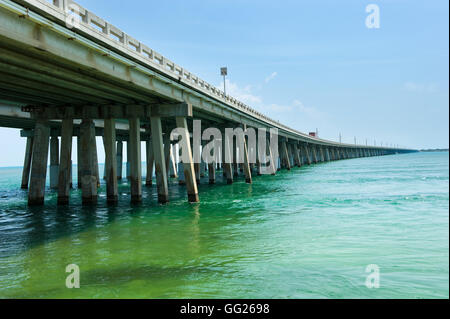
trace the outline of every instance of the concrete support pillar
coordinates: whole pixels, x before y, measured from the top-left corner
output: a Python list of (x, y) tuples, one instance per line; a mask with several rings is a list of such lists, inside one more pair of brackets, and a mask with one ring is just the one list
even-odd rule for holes
[[(198, 145), (194, 145), (193, 138), (190, 139), (190, 144), (192, 148), (193, 159), (194, 158), (199, 158), (201, 163), (201, 144), (199, 143)], [(200, 184), (201, 178), (200, 163), (195, 163), (194, 161), (194, 170), (196, 182), (198, 184)]]
[[(233, 153), (230, 147), (230, 142), (226, 135), (224, 131), (222, 134), (222, 161), (224, 169), (225, 176), (227, 180), (227, 184), (232, 184), (233, 182), (233, 172), (232, 161), (231, 157)], [(227, 153), (228, 155), (231, 158), (227, 158)]]
[[(233, 143), (233, 167), (234, 177), (238, 177), (239, 175), (239, 170), (237, 157), (238, 155), (238, 143), (236, 139), (236, 143)], [(231, 140), (230, 143), (232, 142)]]
[(188, 197), (189, 202), (194, 203), (199, 202), (198, 189), (196, 181), (193, 159), (192, 151), (190, 141), (190, 136), (186, 119), (185, 117), (176, 117), (176, 123), (178, 128), (182, 130), (182, 140), (186, 142), (187, 149), (183, 149), (183, 152), (187, 152), (187, 154), (182, 154), (184, 160), (183, 165), (184, 176), (187, 189)]
[(131, 196), (131, 200), (133, 203), (137, 203), (141, 202), (142, 198), (142, 178), (141, 155), (141, 143), (140, 122), (140, 118), (130, 118), (129, 121), (129, 134), (130, 154), (129, 158), (130, 168), (130, 176)]
[(44, 203), (45, 190), (47, 166), (49, 146), (50, 127), (47, 121), (41, 120), (37, 120), (35, 128), (35, 133), (34, 140), (32, 161), (28, 200), (28, 205), (43, 205)]
[(79, 134), (77, 137), (77, 187), (78, 189), (82, 189), (82, 167), (81, 163), (82, 159), (81, 152), (81, 137)]
[(290, 170), (291, 168), (291, 167), (288, 150), (287, 149), (286, 141), (282, 141), (281, 146), (282, 144), (282, 148), (281, 150), (282, 154), (282, 158), (286, 167), (286, 169)]
[(170, 166), (169, 173), (171, 178), (178, 178), (177, 169), (177, 165), (175, 155), (175, 145), (171, 145), (170, 150)]
[(170, 175), (170, 164), (171, 166), (170, 159), (171, 144), (170, 139), (170, 133), (168, 133), (166, 132), (163, 136), (164, 150), (164, 154), (166, 169), (166, 173), (169, 178)]
[[(270, 157), (270, 165), (269, 163), (271, 175), (276, 175), (277, 169), (277, 160), (274, 156), (270, 147), (269, 140), (270, 139), (266, 139), (266, 156)], [(267, 164), (267, 161), (266, 162)]]
[(316, 165), (318, 162), (318, 160), (316, 148), (315, 146), (311, 146), (313, 158), (313, 161)]
[(325, 158), (323, 148), (322, 146), (319, 147), (320, 153), (320, 160), (321, 162), (325, 162)]
[(98, 183), (95, 166), (96, 166), (95, 155), (95, 126), (93, 121), (91, 120), (84, 119), (81, 124), (80, 129), (80, 160), (79, 164), (81, 168), (82, 201), (84, 205), (96, 204), (97, 200), (97, 187)]
[(71, 169), (72, 163), (71, 159), (72, 151), (73, 119), (66, 119), (62, 121), (61, 134), (61, 152), (59, 169), (58, 178), (58, 205), (67, 205), (69, 202), (69, 196), (71, 181)]
[(328, 146), (325, 150), (325, 154), (326, 158), (327, 161), (331, 161), (330, 152)]
[(147, 170), (146, 179), (146, 186), (152, 186), (153, 171), (154, 165), (153, 145), (152, 138), (149, 138), (146, 142), (146, 172)]
[(104, 136), (105, 158), (105, 166), (107, 190), (107, 203), (116, 203), (118, 200), (118, 196), (117, 163), (118, 163), (116, 145), (116, 138), (115, 119), (105, 119), (104, 124)]
[(295, 144), (293, 145), (294, 151), (294, 156), (295, 164), (298, 166), (296, 167), (301, 167), (302, 163), (301, 162), (298, 146), (299, 145)]
[(163, 138), (161, 118), (159, 117), (150, 117), (151, 125), (153, 147), (153, 151), (155, 164), (155, 171), (157, 183), (158, 197), (159, 203), (166, 203), (169, 201), (168, 184), (167, 172), (165, 162), (164, 153)]
[(123, 172), (123, 143), (122, 141), (118, 141), (117, 144), (117, 156), (116, 154), (117, 162), (117, 180), (122, 180)]
[(216, 178), (216, 172), (215, 174), (216, 169), (216, 165), (213, 161), (213, 163), (208, 164), (208, 170), (209, 184), (215, 184)]
[(91, 146), (93, 148), (94, 164), (94, 170), (97, 181), (97, 187), (100, 187), (99, 167), (98, 161), (97, 146), (95, 130), (95, 126), (94, 128), (94, 137)]
[(251, 184), (252, 182), (252, 178), (250, 166), (249, 161), (249, 157), (247, 143), (246, 139), (244, 134), (242, 135), (243, 141), (243, 149), (241, 150), (243, 153), (244, 161), (243, 165), (245, 177), (246, 179), (246, 183)]
[(50, 140), (50, 188), (53, 189), (58, 189), (58, 184), (59, 162), (59, 140), (58, 136), (52, 136)]
[(311, 157), (308, 146), (306, 145), (304, 145), (304, 150), (308, 166), (309, 164), (310, 166), (312, 162)]
[(28, 189), (30, 174), (31, 165), (33, 148), (33, 144), (34, 138), (32, 137), (27, 137), (26, 147), (25, 152), (24, 163), (22, 175), (22, 179), (21, 188), (24, 189)]
[(131, 154), (130, 145), (130, 140), (128, 137), (127, 146), (127, 154), (126, 171), (126, 177), (129, 181), (131, 172), (130, 169), (130, 152)]

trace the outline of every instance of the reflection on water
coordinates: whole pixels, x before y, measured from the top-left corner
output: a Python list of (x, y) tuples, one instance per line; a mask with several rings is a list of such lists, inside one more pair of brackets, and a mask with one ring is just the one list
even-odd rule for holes
[[(385, 298), (448, 297), (448, 211), (449, 195), (448, 172), (448, 153), (412, 154), (334, 162), (280, 172), (275, 176), (255, 177), (253, 185), (246, 185), (243, 176), (234, 185), (226, 185), (218, 174), (218, 185), (208, 185), (207, 177), (200, 187), (201, 204), (187, 204), (185, 188), (173, 181), (170, 187), (170, 205), (158, 205), (156, 187), (144, 188), (143, 203), (131, 206), (129, 202), (129, 186), (125, 180), (119, 187), (119, 205), (106, 206), (105, 185), (101, 187), (98, 206), (82, 208), (80, 191), (73, 190), (70, 207), (57, 207), (55, 193), (49, 191), (44, 208), (27, 208), (25, 191), (19, 190), (21, 169), (0, 169), (0, 298), (22, 297), (27, 298), (249, 298), (346, 298), (364, 297)], [(367, 264), (378, 264), (381, 270), (381, 288), (369, 290), (364, 286)], [(77, 263), (81, 272), (81, 288), (72, 290), (65, 287), (65, 266)]]

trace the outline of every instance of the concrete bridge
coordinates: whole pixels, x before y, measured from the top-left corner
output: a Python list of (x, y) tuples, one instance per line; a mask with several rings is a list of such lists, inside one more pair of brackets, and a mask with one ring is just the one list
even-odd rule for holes
[[(243, 174), (248, 183), (252, 183), (252, 175), (260, 174), (264, 167), (275, 175), (277, 170), (321, 162), (361, 157), (388, 155), (411, 152), (415, 150), (338, 143), (309, 136), (269, 118), (219, 90), (71, 0), (0, 0), (0, 126), (21, 129), (22, 136), (27, 139), (22, 184), (22, 188), (29, 188), (29, 205), (40, 205), (44, 204), (45, 186), (50, 151), (50, 187), (58, 190), (58, 204), (67, 204), (72, 183), (72, 138), (76, 136), (78, 145), (78, 187), (82, 189), (83, 204), (95, 204), (100, 181), (95, 136), (102, 136), (106, 156), (105, 169), (108, 202), (116, 202), (118, 197), (118, 180), (122, 179), (123, 145), (127, 147), (127, 177), (130, 181), (132, 202), (140, 202), (144, 183), (141, 171), (141, 143), (146, 142), (147, 187), (152, 185), (152, 172), (155, 171), (159, 202), (168, 202), (168, 179), (175, 176), (186, 186), (189, 202), (199, 201), (197, 186), (201, 176), (209, 176), (209, 183), (215, 183), (217, 171), (221, 171), (229, 184)], [(221, 129), (239, 127), (244, 129), (278, 129), (278, 154), (274, 154), (268, 147), (262, 157), (271, 161), (249, 162), (249, 150), (245, 136), (238, 146), (224, 138), (217, 141), (220, 146), (212, 163), (193, 162), (202, 151), (202, 145), (191, 141), (194, 120), (201, 120), (203, 125)], [(172, 140), (170, 134), (174, 128), (181, 129), (181, 139), (187, 143), (186, 156), (182, 163), (177, 162), (180, 139)], [(225, 161), (226, 151), (235, 154), (232, 162)], [(239, 164), (236, 159), (238, 153), (245, 159)]]

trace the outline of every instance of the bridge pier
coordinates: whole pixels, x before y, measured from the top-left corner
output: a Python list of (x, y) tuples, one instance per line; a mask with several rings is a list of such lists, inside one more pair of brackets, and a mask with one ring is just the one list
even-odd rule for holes
[(233, 161), (232, 159), (233, 166), (232, 164), (233, 170), (233, 175), (234, 177), (238, 177), (239, 175), (238, 155), (238, 141), (236, 137), (236, 143), (235, 143), (232, 141), (229, 142), (232, 143), (233, 151)]
[(105, 163), (107, 200), (108, 203), (113, 204), (117, 203), (118, 199), (118, 175), (117, 170), (118, 162), (116, 146), (116, 136), (115, 119), (106, 119), (104, 123), (104, 135), (105, 157)]
[(28, 136), (30, 137), (27, 137), (25, 153), (24, 160), (24, 164), (23, 168), (22, 177), (21, 188), (24, 189), (28, 189), (30, 176), (31, 164), (32, 159), (33, 147), (34, 137)]
[(123, 140), (122, 142), (121, 140), (117, 142), (117, 152), (116, 156), (117, 160), (117, 180), (122, 180), (123, 176)]
[(45, 120), (38, 119), (36, 122), (34, 140), (32, 161), (28, 200), (28, 204), (31, 206), (40, 205), (44, 204), (46, 178), (48, 155), (49, 148), (50, 128), (49, 123)]
[(302, 166), (301, 159), (299, 152), (298, 144), (297, 143), (293, 145), (294, 151), (294, 155), (295, 163), (297, 167), (301, 167)]
[(234, 175), (233, 172), (233, 164), (232, 166), (233, 158), (232, 159), (233, 154), (231, 148), (231, 142), (229, 138), (225, 133), (223, 130), (222, 135), (222, 161), (224, 169), (224, 173), (227, 180), (227, 184), (232, 184)]
[(73, 119), (67, 119), (62, 121), (61, 134), (61, 152), (59, 169), (58, 178), (58, 205), (67, 205), (69, 202), (69, 194), (71, 186), (72, 179), (71, 172), (72, 162), (71, 158), (72, 152), (73, 122)]
[[(239, 150), (243, 152), (242, 156), (243, 154), (244, 161), (243, 166), (246, 182), (248, 184), (252, 184), (252, 176), (249, 161), (249, 156), (248, 147), (245, 135), (244, 133), (242, 136), (242, 138), (243, 139), (242, 144), (241, 143), (243, 149), (241, 150)], [(244, 132), (248, 131), (247, 130), (246, 126), (244, 124)]]
[[(149, 136), (146, 142), (146, 186), (152, 186), (153, 172), (154, 162), (153, 147), (152, 138)], [(150, 136), (150, 130), (151, 129), (147, 128), (147, 132)]]
[(81, 178), (82, 200), (83, 205), (89, 205), (97, 203), (97, 184), (98, 184), (95, 167), (95, 137), (95, 126), (92, 120), (83, 119), (80, 128), (80, 162), (79, 162), (81, 173)]
[(142, 178), (141, 155), (141, 145), (140, 122), (140, 118), (135, 117), (129, 119), (129, 134), (130, 154), (129, 158), (130, 168), (130, 180), (131, 198), (131, 202), (138, 203), (142, 201)]
[(291, 170), (291, 166), (289, 158), (289, 155), (286, 143), (287, 144), (285, 140), (284, 139), (281, 143), (282, 165), (283, 163), (282, 167), (286, 168), (287, 170)]
[(316, 164), (318, 163), (318, 159), (316, 147), (312, 145), (311, 146), (312, 153), (313, 157), (313, 161), (315, 165)]
[(213, 163), (208, 164), (208, 170), (209, 184), (215, 184), (216, 178), (216, 166), (215, 162), (211, 162)]
[(170, 177), (173, 178), (178, 178), (177, 169), (177, 165), (176, 158), (175, 153), (176, 155), (175, 149), (176, 151), (176, 146), (177, 145), (173, 144), (170, 149)]
[(157, 185), (158, 195), (158, 199), (159, 203), (163, 204), (169, 201), (167, 173), (164, 156), (164, 151), (163, 136), (161, 118), (159, 117), (150, 117), (153, 146), (153, 151), (155, 163), (155, 170)]
[(305, 143), (304, 146), (303, 146), (307, 162), (308, 165), (311, 165), (312, 162), (310, 153), (308, 147), (307, 143), (306, 145)]
[(58, 184), (59, 162), (59, 140), (58, 136), (51, 136), (50, 143), (50, 188), (52, 189), (56, 189), (58, 188)]
[(325, 158), (324, 151), (322, 146), (318, 147), (320, 148), (320, 152), (321, 162), (325, 162), (326, 161)]
[(185, 117), (176, 117), (177, 128), (182, 129), (182, 140), (184, 140), (186, 144), (187, 149), (183, 149), (183, 152), (187, 152), (187, 154), (183, 154), (183, 166), (184, 176), (188, 194), (188, 200), (192, 203), (199, 202), (198, 190), (195, 173), (192, 152), (190, 141), (190, 135), (188, 129), (187, 122)]

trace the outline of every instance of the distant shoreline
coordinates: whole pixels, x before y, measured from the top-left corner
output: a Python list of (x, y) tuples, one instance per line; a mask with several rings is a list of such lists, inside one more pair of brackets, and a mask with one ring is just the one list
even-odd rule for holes
[(424, 150), (420, 150), (420, 152), (449, 152), (449, 149), (422, 149)]

